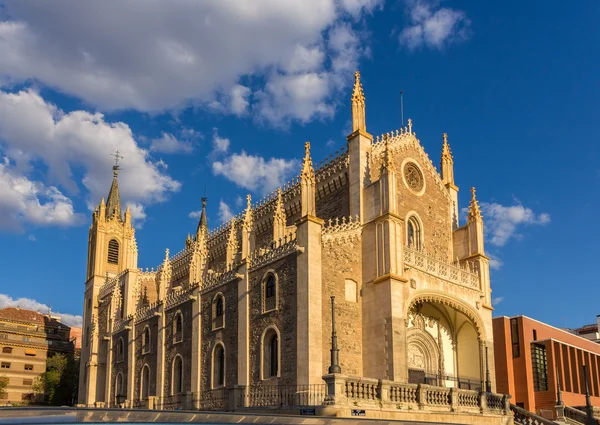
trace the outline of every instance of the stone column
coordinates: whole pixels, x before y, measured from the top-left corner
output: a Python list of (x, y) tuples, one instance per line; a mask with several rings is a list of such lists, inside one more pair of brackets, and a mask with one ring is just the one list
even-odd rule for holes
[(135, 325), (134, 320), (131, 320), (131, 324), (126, 328), (129, 328), (128, 333), (128, 350), (127, 352), (128, 356), (127, 363), (128, 367), (127, 374), (127, 399), (131, 404), (135, 398), (135, 390), (136, 382), (135, 384), (136, 355), (135, 332)]
[(201, 368), (201, 336), (202, 322), (201, 318), (202, 312), (201, 299), (198, 286), (192, 291), (192, 330), (191, 334), (192, 338), (191, 359), (191, 392), (198, 394), (201, 390), (200, 386)]
[(248, 258), (242, 262), (238, 269), (238, 273), (241, 278), (238, 283), (237, 301), (238, 305), (237, 311), (238, 317), (237, 360), (237, 384), (240, 388), (235, 392), (244, 391), (250, 383), (250, 357), (249, 353), (250, 337), (249, 308), (249, 300), (250, 296), (249, 291), (250, 285), (248, 267)]
[(158, 308), (158, 313), (157, 311), (158, 319), (157, 344), (157, 359), (156, 382), (156, 395), (159, 400), (159, 409), (163, 401), (165, 394), (165, 349), (164, 351), (165, 343), (165, 319), (164, 302), (161, 302)]
[(297, 257), (297, 281), (296, 285), (297, 301), (297, 316), (296, 320), (297, 338), (297, 385), (322, 383), (323, 354), (322, 335), (322, 304), (321, 233), (323, 220), (313, 216), (308, 215), (297, 221), (297, 243), (302, 248)]

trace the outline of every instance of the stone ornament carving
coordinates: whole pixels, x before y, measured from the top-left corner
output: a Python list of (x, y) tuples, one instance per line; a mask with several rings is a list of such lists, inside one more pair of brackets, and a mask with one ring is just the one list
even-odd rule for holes
[(412, 162), (407, 162), (404, 167), (404, 175), (405, 181), (407, 185), (412, 191), (416, 192), (420, 192), (423, 188), (424, 184), (424, 180), (422, 172), (416, 164)]

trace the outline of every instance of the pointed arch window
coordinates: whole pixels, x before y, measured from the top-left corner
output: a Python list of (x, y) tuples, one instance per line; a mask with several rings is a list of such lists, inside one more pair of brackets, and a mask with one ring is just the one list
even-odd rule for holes
[(223, 345), (219, 343), (215, 347), (213, 355), (213, 388), (221, 387), (225, 385), (225, 353)]
[(270, 270), (266, 275), (263, 280), (262, 296), (263, 302), (263, 312), (274, 310), (277, 308), (277, 278), (274, 272)]
[(175, 316), (174, 318), (173, 325), (173, 342), (176, 343), (181, 342), (183, 339), (183, 319), (182, 315), (179, 311)]
[(117, 353), (116, 354), (117, 362), (122, 362), (124, 359), (124, 343), (123, 338), (119, 338), (117, 342), (117, 346), (116, 349)]
[(280, 357), (280, 347), (279, 334), (275, 328), (268, 328), (264, 334), (262, 342), (263, 353), (262, 354), (262, 371), (263, 379), (277, 378), (280, 373), (279, 365)]
[(413, 249), (420, 250), (422, 249), (422, 231), (420, 222), (413, 214), (407, 221), (407, 243), (408, 247)]
[(223, 294), (218, 293), (213, 300), (213, 330), (220, 329), (225, 326), (224, 317), (225, 309), (224, 311), (225, 305), (224, 307), (225, 302)]
[(119, 404), (120, 400), (122, 400), (125, 398), (125, 394), (123, 382), (123, 375), (120, 371), (116, 376), (115, 385), (115, 393), (114, 391), (115, 399), (115, 404)]
[(140, 400), (144, 400), (148, 399), (149, 395), (150, 381), (150, 370), (148, 365), (147, 364), (143, 366), (142, 371), (141, 377)]
[(172, 370), (172, 395), (179, 394), (183, 392), (183, 362), (181, 356), (177, 355), (174, 360)]
[(150, 330), (149, 326), (146, 326), (143, 331), (142, 336), (142, 354), (145, 354), (150, 352), (150, 346), (151, 348), (150, 341), (151, 341)]
[(112, 238), (109, 242), (108, 247), (108, 263), (113, 264), (118, 264), (119, 260), (119, 244), (117, 240)]

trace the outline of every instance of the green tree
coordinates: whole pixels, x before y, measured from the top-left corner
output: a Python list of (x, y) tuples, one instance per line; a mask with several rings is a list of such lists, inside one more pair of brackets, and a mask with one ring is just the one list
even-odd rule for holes
[(32, 388), (34, 392), (38, 395), (37, 400), (42, 399), (47, 403), (54, 405), (71, 405), (75, 403), (78, 379), (78, 360), (72, 356), (68, 356), (60, 353), (56, 353), (48, 358), (46, 364), (46, 372), (42, 373), (35, 381)]
[(7, 377), (0, 376), (0, 398), (6, 394), (6, 389), (8, 385), (9, 381)]

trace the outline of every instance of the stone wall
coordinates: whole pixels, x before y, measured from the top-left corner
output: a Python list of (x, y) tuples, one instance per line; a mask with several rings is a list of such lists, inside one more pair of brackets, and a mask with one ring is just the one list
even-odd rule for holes
[[(110, 391), (112, 398), (109, 402), (114, 402), (114, 397), (117, 395), (115, 386), (117, 374), (122, 372), (123, 378), (123, 394), (126, 394), (128, 371), (128, 355), (129, 347), (128, 342), (129, 334), (129, 330), (124, 330), (112, 336), (112, 373), (109, 385), (112, 386)], [(123, 340), (123, 360), (119, 361), (117, 359), (117, 343), (121, 337)]]
[[(135, 326), (135, 344), (136, 350), (135, 375), (135, 382), (134, 393), (135, 399), (139, 399), (141, 384), (141, 375), (143, 366), (147, 364), (150, 371), (150, 382), (148, 395), (153, 396), (157, 394), (156, 389), (157, 351), (158, 346), (157, 342), (158, 334), (158, 317), (153, 317), (143, 322), (137, 323)], [(142, 339), (143, 332), (147, 325), (150, 330), (150, 351), (143, 354)]]
[[(165, 312), (165, 329), (164, 333), (165, 337), (165, 395), (172, 395), (171, 385), (172, 383), (172, 376), (173, 362), (177, 353), (183, 358), (183, 392), (191, 391), (191, 382), (192, 342), (192, 304), (193, 300), (190, 300), (171, 308)], [(183, 316), (183, 337), (181, 342), (174, 343), (174, 319), (177, 312), (181, 312)]]
[[(413, 145), (408, 145), (395, 156), (397, 175), (398, 214), (405, 219), (407, 214), (412, 211), (416, 212), (422, 224), (423, 238), (425, 250), (430, 254), (439, 256), (447, 261), (451, 260), (452, 240), (451, 206), (446, 189), (436, 184), (436, 179), (439, 183), (438, 171), (433, 170), (436, 174), (432, 176), (431, 165), (422, 158), (419, 149)], [(403, 174), (402, 162), (407, 158), (420, 167), (425, 185), (424, 193), (419, 195), (407, 187)]]
[[(340, 365), (344, 374), (362, 376), (362, 302), (360, 294), (362, 278), (361, 253), (360, 240), (357, 238), (353, 240), (335, 241), (324, 244), (322, 253), (323, 263), (322, 273), (323, 293), (323, 371), (326, 375), (330, 361), (331, 337), (331, 296), (335, 296), (336, 320)], [(348, 297), (346, 293), (346, 281), (349, 287)]]
[[(238, 280), (236, 279), (201, 295), (201, 316), (200, 389), (205, 390), (211, 389), (213, 369), (213, 350), (218, 341), (223, 344), (225, 351), (225, 386), (231, 387), (237, 383), (237, 339), (238, 335), (237, 290)], [(221, 294), (224, 298), (224, 327), (215, 329), (213, 323), (215, 309), (213, 303), (217, 294)]]
[[(340, 186), (335, 186), (333, 190), (329, 189), (329, 184), (327, 187), (320, 190), (316, 200), (316, 213), (318, 217), (326, 220), (337, 217), (347, 217), (349, 214), (349, 186), (345, 184)], [(345, 183), (348, 181), (346, 176)]]
[(273, 239), (273, 220), (271, 216), (267, 221), (263, 222), (260, 228), (255, 228), (255, 249), (264, 248), (269, 248)]
[[(262, 383), (266, 385), (285, 384), (296, 384), (296, 378), (297, 347), (296, 336), (296, 254), (291, 254), (268, 265), (250, 271), (250, 311), (249, 315), (250, 333), (249, 351), (250, 355), (250, 384), (258, 384)], [(271, 325), (277, 326), (280, 336), (280, 377), (262, 381), (261, 372), (261, 339), (264, 331)], [(277, 302), (276, 309), (263, 314), (262, 303), (263, 280), (268, 271), (273, 271), (277, 276)]]

